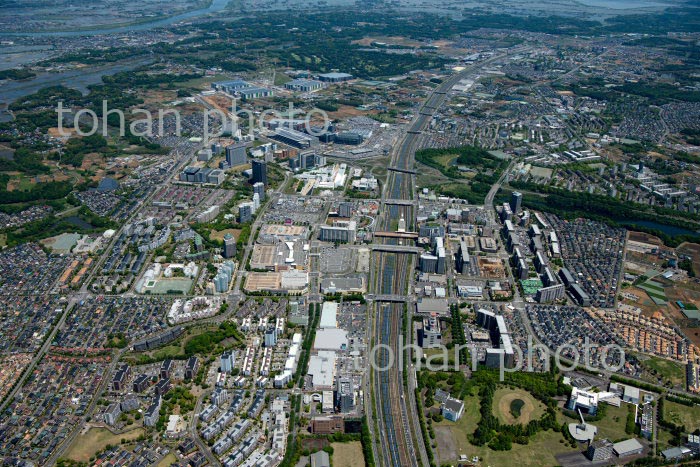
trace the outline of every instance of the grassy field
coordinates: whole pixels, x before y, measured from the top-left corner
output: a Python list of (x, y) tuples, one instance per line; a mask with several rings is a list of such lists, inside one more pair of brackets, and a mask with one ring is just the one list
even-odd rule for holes
[(218, 240), (223, 241), (224, 236), (229, 233), (231, 233), (237, 241), (239, 237), (242, 230), (238, 229), (224, 229), (226, 230), (218, 231), (212, 230), (209, 237), (212, 240)]
[(673, 437), (671, 433), (664, 429), (659, 429), (653, 434), (657, 439), (658, 445), (657, 452), (667, 449), (671, 447), (670, 441)]
[(80, 462), (88, 462), (93, 455), (107, 446), (120, 444), (122, 439), (131, 440), (136, 439), (144, 433), (143, 429), (139, 428), (120, 434), (114, 434), (106, 428), (91, 428), (87, 433), (78, 435), (72, 444), (66, 454), (66, 458)]
[(471, 445), (468, 441), (467, 435), (473, 433), (475, 424), (479, 417), (478, 408), (478, 401), (475, 397), (476, 403), (470, 403), (470, 407), (465, 406), (465, 415), (456, 423), (444, 421), (434, 425), (438, 442), (440, 463), (456, 464), (461, 454), (469, 457), (478, 456), (482, 461), (482, 465), (500, 466), (513, 465), (513, 460), (518, 459), (517, 465), (530, 467), (558, 465), (555, 455), (576, 451), (561, 442), (563, 438), (561, 433), (550, 431), (538, 433), (530, 439), (529, 444), (525, 445), (513, 444), (511, 451), (494, 451), (485, 446), (479, 447)]
[[(465, 407), (463, 416), (456, 423), (445, 420), (439, 423), (434, 423), (438, 448), (440, 464), (457, 464), (460, 455), (465, 455), (469, 458), (477, 456), (482, 460), (481, 465), (501, 466), (513, 465), (514, 458), (518, 460), (517, 465), (533, 467), (559, 465), (555, 456), (564, 453), (569, 453), (577, 451), (564, 444), (561, 433), (552, 431), (541, 432), (532, 437), (528, 445), (513, 444), (512, 451), (494, 451), (485, 446), (480, 447), (471, 445), (468, 440), (468, 436), (473, 433), (480, 418), (480, 410), (479, 397), (472, 395), (465, 398)], [(496, 405), (496, 399), (501, 391), (508, 391), (499, 389), (494, 396), (494, 408)], [(524, 391), (521, 399), (532, 398), (530, 394)]]
[(671, 381), (675, 385), (684, 385), (686, 373), (684, 368), (679, 364), (669, 360), (655, 357), (650, 358), (642, 361), (643, 365), (648, 368), (654, 370), (662, 377)]
[[(605, 417), (598, 421), (590, 423), (598, 428), (597, 439), (606, 438), (614, 442), (631, 437), (625, 433), (625, 428), (628, 411), (628, 404), (622, 402), (620, 407), (615, 407), (607, 404)], [(562, 416), (562, 419), (567, 423), (580, 422), (580, 420)]]
[(663, 415), (664, 419), (678, 425), (684, 425), (687, 431), (692, 432), (700, 427), (700, 406), (695, 405), (691, 407), (666, 400), (664, 400), (663, 405), (664, 414)]
[(353, 442), (341, 443), (332, 443), (331, 446), (333, 449), (332, 462), (334, 467), (363, 467), (365, 463), (361, 444), (358, 440)]
[(277, 71), (275, 75), (274, 84), (275, 86), (279, 86), (283, 85), (288, 82), (292, 79), (287, 75), (282, 72), (284, 71)]
[(177, 457), (171, 452), (162, 459), (157, 465), (157, 467), (168, 467), (173, 464), (177, 463)]
[[(501, 388), (494, 393), (493, 404), (493, 415), (497, 417), (501, 423), (510, 424), (526, 424), (531, 420), (539, 419), (545, 412), (545, 407), (530, 394), (526, 391), (518, 388), (513, 389)], [(512, 404), (518, 400), (522, 401), (523, 405), (520, 409), (520, 416), (516, 418), (511, 413)]]

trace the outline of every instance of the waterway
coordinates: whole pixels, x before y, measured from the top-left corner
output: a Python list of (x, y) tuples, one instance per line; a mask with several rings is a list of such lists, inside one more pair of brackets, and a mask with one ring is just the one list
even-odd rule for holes
[[(102, 76), (111, 75), (124, 71), (128, 71), (151, 62), (151, 58), (141, 58), (139, 59), (123, 61), (102, 66), (95, 66), (59, 72), (48, 72), (38, 73), (36, 77), (27, 80), (15, 81), (7, 81), (0, 83), (0, 107), (32, 94), (45, 87), (61, 85), (77, 90), (85, 94), (88, 90), (88, 86), (102, 82)], [(0, 114), (0, 121), (4, 120), (2, 114)]]
[(59, 31), (46, 31), (19, 33), (7, 32), (0, 32), (0, 36), (23, 36), (46, 37), (73, 37), (123, 33), (127, 32), (142, 31), (160, 27), (168, 26), (173, 24), (200, 16), (221, 11), (226, 7), (230, 0), (213, 0), (210, 7), (193, 10), (166, 18), (156, 19), (146, 22), (130, 25), (115, 27), (109, 27), (94, 29)]
[(662, 224), (652, 221), (641, 220), (625, 221), (624, 224), (628, 226), (632, 229), (636, 226), (648, 228), (660, 231), (670, 236), (683, 235), (698, 235), (700, 234), (696, 231), (679, 227)]

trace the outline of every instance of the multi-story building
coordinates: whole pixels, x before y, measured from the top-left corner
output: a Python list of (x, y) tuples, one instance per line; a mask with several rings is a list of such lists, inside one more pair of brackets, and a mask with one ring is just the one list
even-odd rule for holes
[(171, 379), (160, 379), (156, 384), (154, 388), (155, 394), (159, 396), (162, 396), (166, 394), (170, 390), (172, 386), (170, 380)]
[(253, 203), (249, 202), (244, 202), (239, 205), (239, 222), (242, 223), (250, 222), (252, 220), (253, 212), (254, 212)]
[(354, 390), (352, 378), (344, 377), (340, 377), (337, 379), (336, 390), (336, 406), (341, 413), (347, 413), (355, 409)]
[(223, 256), (225, 258), (234, 258), (236, 255), (236, 240), (231, 233), (226, 233), (223, 240), (224, 241)]
[(144, 426), (155, 426), (158, 421), (160, 414), (160, 409), (162, 400), (160, 396), (156, 396), (154, 401), (148, 408), (144, 414)]
[(517, 214), (520, 212), (522, 203), (522, 193), (515, 191), (517, 192), (512, 192), (510, 203), (510, 207), (513, 214)]
[(253, 184), (253, 191), (255, 195), (256, 193), (259, 197), (260, 202), (264, 201), (265, 199), (266, 194), (265, 189), (265, 184), (261, 182), (257, 182)]
[(539, 303), (546, 303), (556, 301), (564, 298), (565, 294), (565, 288), (563, 284), (557, 284), (547, 287), (541, 288), (536, 292), (535, 300)]
[(199, 359), (195, 356), (191, 356), (188, 360), (185, 367), (185, 371), (184, 375), (185, 379), (193, 379), (196, 375), (199, 368)]
[(353, 209), (353, 203), (349, 202), (342, 202), (339, 204), (338, 211), (338, 216), (341, 217), (346, 218), (350, 218), (352, 217)]
[(257, 183), (261, 183), (266, 186), (268, 185), (267, 174), (267, 162), (258, 160), (253, 160), (252, 167), (252, 180), (253, 184)]
[(349, 243), (355, 242), (356, 238), (356, 221), (337, 221), (331, 226), (324, 225), (320, 227), (319, 240), (328, 242)]
[(220, 362), (221, 372), (226, 373), (231, 373), (235, 365), (235, 355), (233, 351), (230, 350), (223, 353), (220, 358)]
[(423, 318), (422, 328), (420, 334), (420, 344), (423, 349), (440, 347), (442, 344), (442, 337), (439, 320), (436, 314), (431, 315), (431, 316)]
[(277, 329), (274, 327), (270, 327), (265, 331), (264, 336), (264, 343), (265, 347), (270, 348), (274, 347), (277, 343)]
[(115, 403), (111, 403), (107, 408), (104, 414), (104, 420), (106, 424), (110, 425), (114, 425), (117, 421), (122, 412), (120, 404)]
[(114, 391), (120, 391), (124, 389), (126, 384), (127, 379), (130, 374), (130, 367), (126, 364), (121, 366), (114, 376), (112, 383), (112, 387)]
[(229, 167), (234, 167), (246, 164), (247, 162), (247, 154), (246, 143), (241, 142), (232, 144), (226, 147), (225, 152), (226, 156), (226, 161)]
[(174, 362), (170, 359), (165, 359), (161, 365), (160, 372), (160, 379), (167, 379), (171, 378), (172, 374), (172, 372), (174, 369)]
[(459, 273), (463, 274), (468, 273), (468, 269), (471, 261), (467, 245), (465, 241), (461, 240), (457, 255), (456, 256), (456, 268)]
[(143, 374), (140, 374), (135, 380), (133, 384), (133, 391), (137, 393), (141, 393), (147, 389), (149, 385), (149, 381), (150, 379), (147, 375)]

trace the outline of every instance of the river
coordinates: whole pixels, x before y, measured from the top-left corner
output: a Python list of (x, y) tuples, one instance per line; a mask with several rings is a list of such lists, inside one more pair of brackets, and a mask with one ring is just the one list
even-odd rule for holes
[(633, 230), (635, 226), (643, 227), (652, 229), (660, 231), (670, 236), (681, 235), (699, 235), (697, 231), (690, 230), (690, 229), (662, 224), (653, 221), (639, 220), (635, 220), (631, 221), (626, 221), (622, 224)]
[(120, 33), (141, 31), (166, 26), (182, 21), (204, 15), (221, 11), (227, 6), (230, 0), (213, 0), (210, 7), (193, 10), (169, 17), (131, 25), (93, 29), (61, 31), (46, 31), (19, 33), (7, 32), (0, 32), (0, 37), (5, 36), (22, 36), (45, 37), (73, 37)]
[(45, 87), (61, 85), (77, 90), (85, 94), (88, 90), (89, 85), (101, 83), (103, 76), (116, 74), (123, 71), (127, 71), (151, 62), (152, 58), (140, 58), (140, 59), (124, 61), (101, 66), (95, 66), (58, 72), (48, 72), (38, 73), (36, 77), (28, 80), (14, 81), (6, 81), (0, 84), (0, 107), (4, 104), (9, 104), (19, 99), (32, 94)]

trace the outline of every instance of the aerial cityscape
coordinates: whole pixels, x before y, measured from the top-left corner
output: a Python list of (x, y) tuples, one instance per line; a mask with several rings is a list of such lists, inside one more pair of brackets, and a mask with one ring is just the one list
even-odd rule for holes
[(700, 465), (700, 0), (447, 0), (172, 0), (0, 1), (0, 465), (22, 467), (203, 467), (663, 466)]

